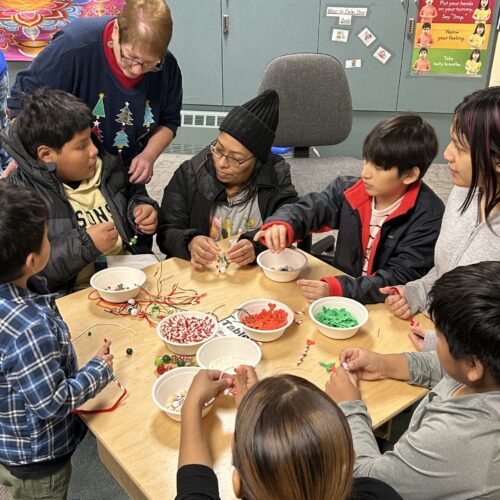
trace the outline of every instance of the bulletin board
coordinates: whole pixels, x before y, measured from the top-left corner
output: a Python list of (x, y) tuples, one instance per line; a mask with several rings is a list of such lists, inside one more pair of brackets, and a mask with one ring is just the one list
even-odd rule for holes
[(55, 33), (69, 23), (81, 17), (98, 17), (118, 14), (125, 3), (125, 0), (76, 0), (68, 1), (46, 0), (0, 0), (0, 49), (4, 52), (6, 59), (11, 61), (32, 60), (49, 43)]

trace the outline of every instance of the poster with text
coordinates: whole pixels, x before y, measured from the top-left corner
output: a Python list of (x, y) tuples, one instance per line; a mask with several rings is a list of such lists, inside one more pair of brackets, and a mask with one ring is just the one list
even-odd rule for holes
[(428, 75), (477, 77), (482, 75), (486, 65), (488, 43), (491, 31), (491, 25), (495, 0), (419, 0), (417, 23), (413, 51), (411, 73), (416, 76)]
[(117, 16), (126, 0), (74, 0), (70, 1), (44, 0), (0, 0), (0, 48), (4, 53), (7, 60), (32, 60), (50, 41), (54, 34), (69, 23), (79, 18), (84, 17)]

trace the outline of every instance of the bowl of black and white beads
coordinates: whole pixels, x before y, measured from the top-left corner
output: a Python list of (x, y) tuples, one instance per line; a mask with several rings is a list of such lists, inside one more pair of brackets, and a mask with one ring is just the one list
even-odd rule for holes
[(90, 284), (99, 294), (102, 299), (108, 302), (117, 303), (123, 303), (135, 298), (139, 293), (141, 288), (145, 283), (147, 279), (146, 275), (142, 270), (124, 266), (119, 266), (115, 267), (110, 267), (96, 273), (90, 278)]
[(202, 312), (192, 311), (182, 311), (166, 317), (157, 325), (157, 335), (168, 347), (173, 353), (184, 355), (194, 355), (203, 344), (215, 336), (217, 323), (213, 316)]
[[(180, 368), (175, 368), (165, 373), (158, 378), (154, 384), (152, 390), (152, 398), (156, 405), (171, 418), (176, 421), (181, 421), (181, 409), (188, 391), (193, 379), (201, 368), (198, 367), (184, 367)], [(213, 404), (207, 404), (202, 411), (202, 417), (206, 415), (212, 408)]]
[(307, 264), (308, 260), (305, 254), (291, 248), (287, 248), (278, 253), (272, 253), (269, 249), (259, 254), (257, 258), (257, 263), (262, 269), (265, 275), (270, 279), (277, 282), (289, 282), (298, 278), (301, 272)]

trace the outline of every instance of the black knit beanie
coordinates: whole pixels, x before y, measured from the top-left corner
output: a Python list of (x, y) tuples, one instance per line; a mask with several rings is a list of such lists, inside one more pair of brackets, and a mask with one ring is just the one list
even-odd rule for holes
[(279, 97), (277, 92), (273, 90), (268, 90), (240, 106), (234, 107), (223, 120), (220, 126), (220, 130), (227, 133), (240, 142), (259, 159), (263, 162), (266, 162), (275, 137), (275, 134), (279, 119)]

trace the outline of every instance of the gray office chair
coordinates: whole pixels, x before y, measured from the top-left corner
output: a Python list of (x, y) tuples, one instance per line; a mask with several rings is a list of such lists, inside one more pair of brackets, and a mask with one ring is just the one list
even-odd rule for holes
[[(332, 169), (332, 180), (335, 175), (334, 158), (326, 157), (305, 160), (295, 159), (309, 157), (310, 147), (340, 144), (349, 136), (352, 126), (352, 101), (348, 81), (343, 67), (339, 60), (330, 55), (314, 53), (300, 53), (280, 56), (271, 61), (265, 69), (259, 88), (258, 93), (271, 89), (277, 90), (280, 98), (280, 117), (274, 145), (280, 147), (294, 147), (294, 158), (286, 160), (293, 166), (295, 161), (301, 168), (307, 168), (310, 176), (314, 176), (312, 169), (320, 165)], [(331, 235), (315, 244), (311, 250), (315, 255), (331, 249), (335, 242)]]

